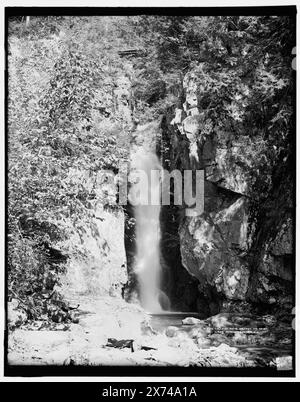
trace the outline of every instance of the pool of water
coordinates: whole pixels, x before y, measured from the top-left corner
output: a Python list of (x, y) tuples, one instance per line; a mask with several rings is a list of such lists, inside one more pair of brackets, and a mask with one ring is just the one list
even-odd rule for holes
[(153, 329), (159, 332), (163, 332), (167, 327), (171, 326), (180, 327), (188, 329), (189, 328), (193, 326), (186, 326), (181, 323), (183, 319), (188, 317), (192, 317), (200, 319), (200, 315), (198, 313), (194, 312), (165, 312), (163, 313), (149, 313), (150, 319), (150, 323)]

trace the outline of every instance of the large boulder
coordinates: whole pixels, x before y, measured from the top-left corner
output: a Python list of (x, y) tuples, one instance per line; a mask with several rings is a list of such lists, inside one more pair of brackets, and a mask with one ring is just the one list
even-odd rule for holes
[(186, 317), (186, 318), (182, 320), (182, 324), (185, 325), (195, 325), (201, 323), (201, 320), (194, 317)]
[(178, 333), (178, 328), (174, 326), (170, 326), (166, 328), (165, 333), (167, 337), (175, 337)]
[(83, 232), (74, 231), (71, 241), (78, 247), (78, 254), (72, 254), (68, 262), (66, 275), (62, 279), (62, 285), (65, 296), (73, 300), (77, 300), (75, 295), (88, 295), (99, 296), (108, 294), (115, 297), (121, 297), (122, 288), (127, 281), (126, 256), (124, 242), (124, 225), (125, 219), (123, 211), (119, 210), (106, 209), (100, 206), (95, 211), (94, 218), (92, 218), (92, 225)]
[(248, 289), (249, 271), (247, 264), (242, 257), (243, 251), (247, 249), (247, 225), (246, 200), (242, 197), (231, 204), (217, 212), (203, 214), (197, 217), (186, 217), (180, 227), (179, 231), (181, 248), (182, 262), (185, 267), (191, 274), (199, 279), (200, 284), (206, 284), (212, 286), (221, 294), (229, 299), (240, 300), (244, 300)]

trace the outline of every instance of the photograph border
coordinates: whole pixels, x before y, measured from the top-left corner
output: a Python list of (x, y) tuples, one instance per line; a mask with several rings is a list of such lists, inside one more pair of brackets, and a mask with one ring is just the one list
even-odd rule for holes
[[(5, 316), (4, 359), (4, 376), (17, 376), (30, 377), (53, 376), (132, 376), (140, 377), (144, 376), (167, 377), (295, 377), (296, 373), (296, 352), (295, 331), (293, 331), (293, 369), (287, 371), (274, 368), (262, 368), (258, 367), (248, 368), (182, 367), (132, 366), (43, 366), (9, 365), (7, 360), (8, 342), (7, 308), (8, 288), (7, 280), (8, 276), (7, 265), (8, 251), (7, 247), (8, 217), (7, 207), (8, 193), (8, 83), (9, 76), (8, 65), (8, 21), (10, 17), (27, 15), (34, 16), (88, 16), (99, 15), (103, 16), (112, 15), (164, 15), (217, 16), (229, 16), (233, 15), (244, 16), (262, 16), (267, 15), (289, 16), (294, 18), (296, 27), (296, 6), (263, 6), (259, 7), (251, 6), (234, 7), (232, 7), (113, 7), (5, 7), (5, 202), (6, 206), (5, 211), (5, 290), (4, 294)], [(294, 119), (293, 148), (294, 152), (293, 156), (294, 187), (293, 192), (293, 264), (296, 268), (296, 144), (296, 85), (293, 96)], [(293, 305), (296, 305), (296, 270), (293, 280)], [(294, 78), (296, 83), (296, 71), (293, 70)], [(294, 41), (296, 47), (296, 29)]]

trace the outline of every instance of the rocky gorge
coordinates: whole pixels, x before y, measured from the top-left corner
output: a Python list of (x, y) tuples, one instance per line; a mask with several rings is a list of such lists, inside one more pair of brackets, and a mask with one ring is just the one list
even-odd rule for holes
[[(207, 367), (276, 367), (276, 359), (281, 358), (291, 367), (289, 355), (292, 341), (292, 291), (293, 278), (290, 264), (286, 264), (293, 256), (293, 237), (291, 219), (288, 214), (282, 222), (270, 247), (265, 239), (259, 257), (250, 258), (256, 234), (255, 223), (250, 224), (249, 199), (250, 185), (244, 181), (251, 168), (247, 165), (237, 173), (232, 158), (243, 158), (241, 150), (250, 155), (252, 143), (238, 142), (227, 148), (218, 143), (218, 136), (205, 137), (196, 95), (196, 75), (188, 73), (185, 80), (186, 101), (182, 110), (177, 108), (174, 116), (161, 116), (158, 121), (136, 129), (133, 133), (134, 142), (155, 141), (157, 149), (161, 149), (162, 141), (169, 141), (168, 156), (159, 154), (161, 160), (169, 160), (169, 168), (191, 168), (191, 154), (196, 151), (196, 168), (205, 169), (205, 202), (203, 214), (195, 217), (185, 216), (174, 210), (175, 206), (164, 206), (161, 213), (163, 282), (163, 288), (171, 302), (171, 310), (197, 312), (199, 318), (186, 318), (173, 325), (158, 325), (159, 330), (154, 329), (151, 319), (138, 304), (137, 280), (133, 271), (135, 237), (131, 226), (130, 245), (125, 239), (129, 216), (126, 223), (124, 212), (100, 207), (94, 214), (95, 230), (72, 242), (83, 243), (93, 258), (86, 262), (70, 259), (63, 283), (63, 293), (72, 306), (79, 305), (74, 323), (70, 324), (58, 323), (50, 330), (40, 321), (15, 330), (9, 341), (9, 361), (11, 365), (113, 365), (187, 366), (196, 365)], [(164, 240), (173, 212), (180, 216), (175, 225), (177, 241), (175, 254), (172, 244), (172, 258)], [(111, 339), (121, 341), (120, 346), (108, 345)], [(14, 312), (12, 307), (10, 319), (14, 326)], [(109, 190), (114, 198), (114, 188), (110, 186)], [(121, 340), (132, 342), (130, 347)], [(172, 262), (176, 269), (172, 272)], [(183, 351), (182, 357), (178, 348)]]
[[(43, 122), (33, 129), (43, 131), (35, 147), (51, 178), (61, 174), (54, 186), (61, 186), (64, 195), (52, 205), (63, 205), (66, 198), (72, 211), (59, 210), (46, 218), (40, 213), (33, 216), (22, 211), (18, 225), (21, 242), (38, 235), (37, 251), (43, 244), (41, 265), (48, 269), (39, 279), (44, 287), (18, 293), (12, 285), (7, 307), (8, 339), (8, 366), (110, 367), (123, 366), (252, 368), (263, 367), (276, 370), (281, 365), (289, 371), (293, 366), (295, 272), (293, 156), (289, 137), (282, 140), (279, 134), (284, 131), (282, 111), (263, 118), (251, 103), (261, 88), (250, 83), (272, 78), (257, 65), (254, 79), (251, 73), (239, 72), (240, 80), (237, 85), (226, 62), (238, 63), (233, 54), (244, 54), (238, 47), (240, 35), (225, 56), (225, 46), (217, 48), (227, 62), (211, 61), (204, 48), (197, 51), (206, 58), (173, 70), (167, 64), (157, 72), (148, 59), (133, 49), (124, 52), (119, 36), (113, 39), (112, 51), (106, 43), (100, 43), (97, 58), (92, 45), (101, 30), (106, 39), (117, 31), (115, 24), (122, 26), (122, 19), (112, 22), (108, 16), (105, 26), (90, 18), (86, 21), (91, 37), (87, 40), (79, 23), (61, 26), (54, 35), (39, 42), (38, 49), (45, 49), (60, 60), (53, 66), (49, 60), (44, 72), (37, 63), (31, 71), (38, 88), (55, 88), (48, 99), (58, 101), (47, 117), (51, 123), (46, 135)], [(154, 164), (169, 172), (204, 171), (204, 209), (201, 214), (185, 213), (190, 205), (174, 203), (174, 183), (170, 190), (171, 203), (155, 210), (155, 222), (141, 225), (136, 220), (147, 216), (146, 210), (138, 211), (133, 204), (120, 205), (119, 161), (128, 169), (128, 192), (135, 186), (129, 175), (133, 169), (133, 157), (140, 149), (151, 154)], [(147, 259), (147, 270), (155, 265), (155, 292), (159, 291), (160, 312), (144, 306), (137, 263), (153, 250), (146, 233), (156, 236), (155, 253)], [(79, 111), (85, 88), (75, 100), (59, 103), (71, 78), (81, 90), (82, 78), (99, 70), (105, 78), (99, 84), (93, 74), (88, 81), (93, 84), (90, 104), (83, 103), (83, 112)], [(27, 58), (24, 42), (12, 34), (11, 45), (12, 80), (17, 79)], [(257, 29), (256, 22), (241, 19), (239, 32)], [(181, 23), (167, 20), (171, 28), (167, 36), (171, 41)], [(61, 127), (61, 109), (67, 117), (74, 104), (76, 120), (71, 114), (66, 125)], [(66, 80), (56, 86), (50, 78), (55, 70), (57, 81), (66, 69)], [(150, 65), (144, 77), (140, 72), (140, 59)], [(101, 61), (99, 69), (84, 64), (87, 59)], [(74, 33), (82, 39), (82, 49), (72, 42)], [(68, 63), (63, 56), (64, 46), (71, 46)], [(271, 138), (273, 124), (278, 135), (276, 141)], [(33, 305), (38, 293), (42, 301), (38, 306)], [(57, 153), (64, 163), (57, 169)], [(226, 21), (229, 39), (233, 28)], [(31, 106), (35, 118), (38, 101)], [(235, 85), (231, 101), (227, 92)], [(26, 267), (33, 267), (35, 262), (32, 257)], [(143, 283), (144, 288), (152, 276), (146, 276)], [(30, 93), (30, 80), (23, 91)], [(43, 199), (44, 190), (38, 190), (39, 199)], [(67, 230), (57, 236), (57, 227)], [(278, 91), (287, 87), (283, 79)], [(16, 275), (11, 283), (18, 283), (20, 275)], [(64, 137), (56, 144), (54, 135)], [(16, 267), (22, 266), (22, 259), (17, 259)], [(56, 112), (60, 117), (51, 126)], [(54, 209), (42, 205), (41, 211)], [(62, 149), (67, 154), (65, 161), (61, 155)], [(24, 248), (21, 254), (26, 256), (29, 250)], [(138, 29), (133, 19), (133, 33)], [(144, 237), (140, 248), (141, 229)], [(281, 104), (275, 96), (274, 105)], [(30, 171), (35, 176), (35, 164)], [(262, 93), (269, 99), (270, 92)], [(69, 127), (73, 118), (75, 127)], [(13, 84), (10, 91), (17, 92)]]

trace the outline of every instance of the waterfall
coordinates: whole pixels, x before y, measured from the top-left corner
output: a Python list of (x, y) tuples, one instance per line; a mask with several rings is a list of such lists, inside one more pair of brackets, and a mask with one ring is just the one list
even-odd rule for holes
[(135, 224), (136, 244), (136, 259), (134, 269), (138, 279), (140, 301), (143, 308), (150, 312), (162, 312), (162, 305), (166, 304), (167, 296), (160, 290), (161, 280), (160, 247), (160, 212), (161, 208), (160, 203), (160, 194), (161, 190), (160, 179), (160, 174), (161, 166), (159, 160), (153, 151), (138, 146), (136, 150), (132, 155), (131, 168), (133, 172), (143, 172), (143, 181), (139, 175), (139, 182), (133, 182), (129, 194), (129, 198), (131, 202), (135, 199), (135, 206), (134, 210), (136, 222)]

